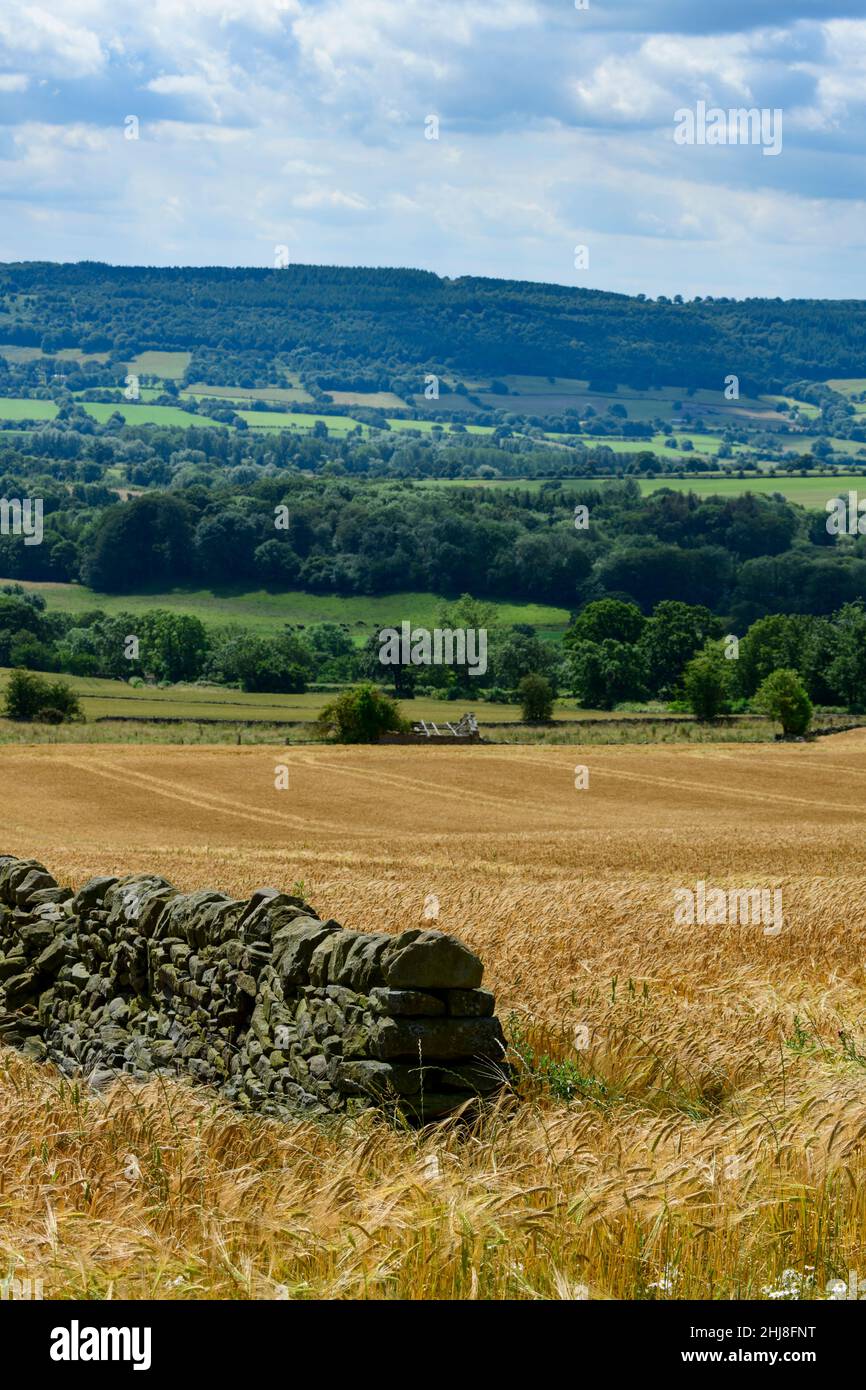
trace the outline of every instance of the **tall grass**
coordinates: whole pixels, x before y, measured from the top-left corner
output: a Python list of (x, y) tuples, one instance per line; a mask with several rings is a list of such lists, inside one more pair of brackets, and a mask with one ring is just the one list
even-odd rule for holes
[[(382, 1118), (282, 1125), (248, 1116), (182, 1083), (118, 1084), (98, 1096), (7, 1050), (0, 1056), (0, 1271), (43, 1280), (46, 1297), (273, 1298), (766, 1298), (787, 1288), (823, 1298), (829, 1280), (866, 1279), (866, 1024), (864, 1020), (864, 731), (802, 745), (592, 749), (589, 791), (575, 790), (570, 748), (290, 749), (292, 801), (272, 790), (273, 756), (265, 749), (2, 749), (7, 831), (0, 848), (39, 855), (62, 880), (78, 883), (96, 872), (160, 871), (184, 889), (212, 886), (239, 897), (268, 882), (284, 888), (302, 877), (312, 902), (350, 927), (390, 931), (430, 924), (458, 935), (480, 955), (512, 1048), (517, 1090), (484, 1114), (417, 1131), (395, 1129)], [(717, 887), (782, 887), (785, 928), (775, 937), (752, 925), (676, 926), (673, 891), (700, 878)], [(429, 893), (441, 906), (435, 925), (422, 917)]]

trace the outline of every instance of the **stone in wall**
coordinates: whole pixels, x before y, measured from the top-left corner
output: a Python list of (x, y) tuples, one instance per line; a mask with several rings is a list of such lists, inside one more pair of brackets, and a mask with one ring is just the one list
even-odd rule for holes
[(42, 863), (0, 855), (0, 1040), (100, 1086), (122, 1071), (136, 1078), (184, 1074), (219, 1091), (241, 1107), (285, 1118), (300, 1113), (322, 1116), (379, 1105), (416, 1122), (435, 1118), (499, 1092), (509, 1081), (504, 1039), (491, 993), (481, 987), (483, 964), (463, 943), (439, 931), (414, 929), (398, 934), (353, 932), (320, 917), (303, 900), (266, 887), (241, 901), (207, 889), (183, 894), (156, 874), (93, 878), (76, 893), (59, 885)]

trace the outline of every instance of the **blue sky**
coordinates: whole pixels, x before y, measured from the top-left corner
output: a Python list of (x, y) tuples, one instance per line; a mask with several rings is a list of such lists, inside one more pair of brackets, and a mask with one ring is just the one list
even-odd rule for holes
[[(863, 0), (738, 0), (712, 5), (690, 0), (595, 0), (580, 11), (571, 0), (146, 0), (64, 0), (60, 6), (5, 0), (0, 15), (0, 259), (103, 260), (115, 263), (272, 265), (278, 245), (298, 262), (420, 266), (444, 275), (479, 274), (648, 293), (863, 297), (866, 266), (866, 31)], [(782, 109), (784, 146), (776, 158), (754, 145), (680, 145), (673, 138), (678, 109), (710, 106)], [(425, 139), (425, 122), (435, 114), (440, 138)], [(137, 141), (124, 137), (129, 115), (140, 123)], [(588, 266), (574, 267), (577, 245), (588, 247)]]

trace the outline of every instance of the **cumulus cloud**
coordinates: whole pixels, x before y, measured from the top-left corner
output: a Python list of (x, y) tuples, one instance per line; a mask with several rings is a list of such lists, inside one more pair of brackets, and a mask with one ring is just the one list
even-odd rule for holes
[[(142, 6), (118, 6), (114, 0), (65, 0), (62, 7), (6, 0), (0, 18), (0, 185), (16, 216), (2, 219), (0, 257), (268, 265), (275, 244), (290, 244), (292, 260), (425, 266), (445, 274), (491, 274), (659, 293), (852, 293), (863, 251), (863, 147), (866, 130), (866, 29), (861, 0), (736, 0), (711, 8), (686, 0), (606, 0), (581, 12), (564, 0), (325, 0), (152, 0)], [(674, 111), (697, 103), (783, 109), (784, 153), (770, 160), (753, 147), (682, 147), (673, 141)], [(574, 270), (574, 244), (589, 244), (591, 272)], [(138, 118), (138, 139), (124, 138), (128, 115)], [(429, 116), (438, 116), (438, 138), (430, 140)]]
[[(71, 16), (63, 17), (51, 9), (14, 0), (7, 0), (0, 14), (0, 41), (5, 60), (26, 66), (32, 63), (41, 75), (81, 78), (91, 76), (102, 69), (106, 60), (106, 50), (98, 33), (86, 23)], [(68, 8), (74, 13), (77, 5), (73, 4)]]

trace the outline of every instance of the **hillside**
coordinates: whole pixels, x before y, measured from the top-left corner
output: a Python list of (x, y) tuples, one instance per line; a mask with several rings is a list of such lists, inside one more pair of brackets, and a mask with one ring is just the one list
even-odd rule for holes
[(133, 356), (140, 351), (189, 351), (195, 353), (294, 354), (333, 374), (333, 389), (352, 389), (351, 378), (446, 367), (484, 374), (526, 373), (580, 378), (635, 387), (676, 384), (719, 389), (726, 373), (737, 372), (745, 389), (779, 391), (794, 380), (857, 376), (866, 354), (866, 305), (857, 300), (697, 299), (687, 304), (561, 285), (467, 277), (447, 279), (419, 270), (291, 265), (281, 268), (159, 268), (27, 262), (0, 267), (0, 342)]

